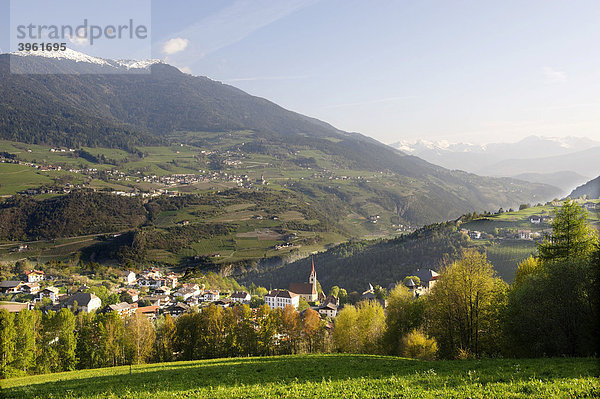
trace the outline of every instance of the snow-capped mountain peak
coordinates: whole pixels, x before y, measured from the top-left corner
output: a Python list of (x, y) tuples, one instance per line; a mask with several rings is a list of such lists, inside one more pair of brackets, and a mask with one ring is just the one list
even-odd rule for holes
[(9, 53), (11, 56), (26, 57), (41, 57), (63, 61), (72, 61), (79, 63), (89, 64), (101, 67), (113, 68), (127, 70), (144, 70), (155, 64), (163, 63), (163, 61), (155, 59), (149, 60), (126, 60), (122, 59), (118, 60), (112, 60), (91, 56), (84, 53), (67, 48), (65, 51), (26, 51)]
[(77, 62), (81, 62), (92, 63), (100, 65), (109, 65), (107, 61), (101, 58), (91, 56), (68, 48), (63, 51), (27, 51), (15, 52), (9, 53), (14, 56), (31, 57), (31, 56), (38, 57), (52, 58), (56, 59), (69, 60)]

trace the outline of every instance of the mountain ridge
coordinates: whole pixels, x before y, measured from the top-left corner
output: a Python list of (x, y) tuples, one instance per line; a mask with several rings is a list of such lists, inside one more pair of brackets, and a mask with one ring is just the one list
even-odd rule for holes
[(577, 198), (581, 197), (585, 195), (590, 199), (596, 199), (600, 198), (600, 176), (589, 181), (573, 190), (569, 196), (571, 198)]
[[(155, 145), (174, 141), (203, 146), (211, 144), (199, 133), (212, 131), (220, 136), (243, 130), (250, 132), (244, 142), (227, 148), (232, 151), (263, 154), (280, 159), (291, 159), (301, 150), (317, 151), (344, 168), (396, 174), (393, 190), (383, 186), (371, 189), (368, 182), (360, 183), (371, 192), (381, 194), (377, 200), (389, 209), (423, 223), (450, 219), (473, 209), (490, 210), (532, 201), (542, 201), (559, 193), (553, 186), (528, 184), (512, 179), (491, 179), (464, 172), (448, 170), (397, 150), (361, 134), (344, 132), (322, 121), (287, 110), (266, 99), (250, 95), (237, 88), (203, 77), (193, 77), (165, 63), (151, 63), (149, 74), (90, 74), (90, 63), (31, 56), (2, 55), (0, 62), (0, 138), (23, 142), (65, 146), (77, 148), (82, 146), (120, 148), (135, 152), (139, 146)], [(81, 72), (73, 75), (11, 74), (9, 63), (15, 59), (35, 70), (55, 71), (63, 67), (65, 72)]]

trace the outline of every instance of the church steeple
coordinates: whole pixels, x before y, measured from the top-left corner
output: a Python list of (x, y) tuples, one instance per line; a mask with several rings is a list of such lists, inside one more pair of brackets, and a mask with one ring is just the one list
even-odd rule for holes
[(317, 280), (315, 268), (314, 263), (314, 258), (311, 258), (312, 265), (312, 269), (309, 278), (309, 283), (315, 286), (316, 287)]

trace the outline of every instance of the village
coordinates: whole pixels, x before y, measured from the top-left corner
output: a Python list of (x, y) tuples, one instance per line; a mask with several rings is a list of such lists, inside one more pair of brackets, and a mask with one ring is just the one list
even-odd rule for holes
[[(249, 189), (260, 189), (270, 184), (264, 175), (253, 179), (246, 173), (236, 173), (236, 169), (245, 168), (249, 170), (259, 165), (254, 162), (248, 161), (245, 153), (239, 147), (237, 150), (213, 151), (202, 150), (198, 151), (199, 156), (211, 158), (212, 170), (199, 169), (194, 173), (173, 173), (161, 175), (150, 173), (142, 169), (126, 169), (126, 163), (118, 167), (119, 162), (107, 159), (104, 167), (97, 167), (93, 165), (84, 166), (81, 162), (79, 167), (74, 167), (72, 162), (51, 162), (27, 161), (19, 158), (14, 154), (0, 151), (0, 163), (14, 164), (29, 167), (41, 172), (61, 171), (85, 177), (85, 182), (77, 184), (65, 183), (44, 185), (19, 191), (20, 195), (34, 196), (46, 194), (67, 194), (76, 189), (95, 189), (91, 183), (93, 179), (128, 187), (128, 190), (111, 190), (112, 194), (130, 197), (152, 198), (164, 195), (171, 197), (181, 195), (189, 186), (215, 188), (210, 184), (226, 184), (240, 188)], [(325, 179), (333, 181), (355, 180), (369, 182), (368, 177), (364, 176), (355, 176), (337, 175), (334, 171), (301, 164), (297, 166), (308, 171), (313, 171), (312, 179)], [(48, 152), (68, 157), (75, 157), (82, 152), (89, 156), (85, 150), (70, 148), (49, 148)], [(260, 167), (268, 167), (273, 165), (260, 163)], [(31, 148), (25, 151), (32, 153)], [(376, 224), (376, 219), (370, 221)], [(304, 181), (304, 176), (299, 179)]]
[[(5, 280), (0, 282), (0, 308), (12, 313), (17, 313), (25, 309), (37, 309), (47, 312), (67, 308), (76, 313), (107, 313), (114, 312), (126, 318), (135, 314), (141, 314), (153, 321), (162, 314), (177, 317), (185, 313), (200, 310), (212, 305), (225, 308), (248, 304), (254, 310), (265, 304), (272, 309), (284, 309), (289, 306), (302, 313), (307, 309), (315, 310), (325, 320), (333, 320), (346, 303), (340, 301), (339, 291), (326, 295), (320, 288), (313, 259), (311, 269), (306, 282), (291, 282), (288, 288), (273, 289), (261, 295), (252, 295), (246, 291), (227, 292), (217, 289), (206, 289), (204, 285), (195, 283), (183, 282), (181, 274), (170, 272), (163, 272), (158, 268), (150, 268), (138, 274), (130, 270), (123, 273), (118, 287), (112, 287), (110, 292), (113, 303), (105, 303), (94, 293), (94, 288), (86, 285), (70, 286), (40, 270), (27, 270), (20, 280)], [(416, 297), (427, 294), (437, 281), (439, 274), (431, 269), (418, 269), (411, 276), (398, 280)], [(355, 297), (353, 301), (376, 301), (385, 308), (388, 302), (378, 291), (381, 287), (370, 284), (359, 297)], [(397, 284), (391, 284), (386, 291), (391, 292)]]

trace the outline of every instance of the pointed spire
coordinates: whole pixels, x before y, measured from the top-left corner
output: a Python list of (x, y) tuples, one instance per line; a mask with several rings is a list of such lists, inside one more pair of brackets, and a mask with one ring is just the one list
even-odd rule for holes
[(314, 259), (315, 258), (311, 257), (311, 262), (312, 266), (310, 275), (309, 276), (309, 283), (316, 287), (317, 280), (316, 277), (316, 273), (314, 265)]

